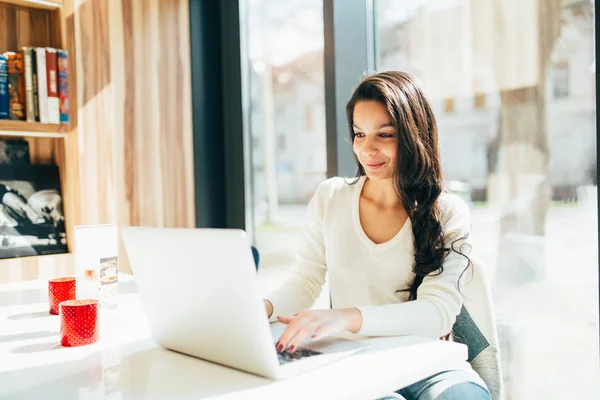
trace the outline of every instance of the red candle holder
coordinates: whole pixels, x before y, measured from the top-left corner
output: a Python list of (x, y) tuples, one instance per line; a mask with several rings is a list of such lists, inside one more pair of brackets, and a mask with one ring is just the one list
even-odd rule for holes
[(98, 325), (99, 315), (99, 304), (98, 300), (90, 299), (88, 300), (73, 300), (65, 301), (60, 304), (61, 328), (61, 345), (68, 347), (82, 346), (97, 342), (99, 337), (99, 329)]
[(64, 301), (76, 299), (76, 281), (75, 277), (63, 277), (59, 278), (50, 279), (48, 284), (49, 304), (49, 313), (55, 315), (59, 315), (59, 304)]

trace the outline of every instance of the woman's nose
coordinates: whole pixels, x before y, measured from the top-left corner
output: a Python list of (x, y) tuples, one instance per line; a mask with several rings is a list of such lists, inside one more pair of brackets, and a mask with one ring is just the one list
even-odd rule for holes
[(361, 151), (366, 155), (371, 155), (376, 154), (377, 150), (376, 142), (372, 139), (366, 138), (363, 144)]

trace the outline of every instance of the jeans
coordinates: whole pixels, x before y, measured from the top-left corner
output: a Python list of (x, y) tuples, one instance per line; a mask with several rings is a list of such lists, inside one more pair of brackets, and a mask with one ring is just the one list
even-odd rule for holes
[(472, 371), (444, 371), (418, 382), (398, 391), (398, 392), (379, 399), (380, 400), (390, 400), (394, 399), (403, 400), (490, 400), (491, 398), (486, 386), (476, 372)]

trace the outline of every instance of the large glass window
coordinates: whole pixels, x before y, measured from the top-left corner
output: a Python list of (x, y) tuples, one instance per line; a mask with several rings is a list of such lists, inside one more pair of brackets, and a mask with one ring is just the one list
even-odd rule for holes
[(377, 70), (402, 70), (417, 75), (433, 104), (440, 129), (441, 150), (448, 187), (462, 194), (471, 203), (474, 250), (486, 263), (491, 281), (501, 343), (507, 399), (600, 399), (598, 336), (598, 249), (595, 108), (594, 1), (526, 0), (376, 0)]
[(246, 38), (248, 59), (242, 61), (248, 72), (250, 97), (251, 187), (253, 200), (252, 211), (255, 223), (255, 243), (261, 254), (260, 268), (261, 282), (267, 282), (266, 292), (273, 287), (267, 283), (280, 283), (282, 276), (292, 264), (299, 243), (307, 205), (318, 184), (326, 178), (325, 112), (323, 54), (323, 0), (241, 0), (245, 2)]

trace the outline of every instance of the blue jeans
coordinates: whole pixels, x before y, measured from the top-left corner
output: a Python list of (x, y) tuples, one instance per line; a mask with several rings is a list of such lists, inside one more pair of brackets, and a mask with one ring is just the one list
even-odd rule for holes
[(398, 391), (398, 392), (380, 399), (393, 400), (391, 399), (406, 400), (491, 400), (490, 395), (481, 378), (473, 371), (444, 371), (418, 382)]

